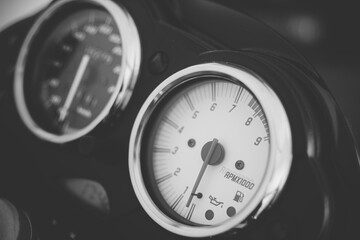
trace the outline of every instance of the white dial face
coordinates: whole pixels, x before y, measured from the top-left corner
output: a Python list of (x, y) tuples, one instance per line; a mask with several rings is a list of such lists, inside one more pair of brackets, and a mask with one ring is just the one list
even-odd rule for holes
[(204, 81), (191, 83), (169, 99), (154, 121), (150, 135), (150, 144), (147, 144), (147, 149), (149, 166), (156, 192), (156, 196), (161, 196), (161, 204), (172, 217), (183, 222), (205, 225), (212, 225), (219, 224), (241, 212), (252, 199), (262, 184), (269, 162), (270, 141), (269, 130), (266, 117), (261, 106), (253, 94), (243, 86), (232, 82), (219, 79), (209, 79)]

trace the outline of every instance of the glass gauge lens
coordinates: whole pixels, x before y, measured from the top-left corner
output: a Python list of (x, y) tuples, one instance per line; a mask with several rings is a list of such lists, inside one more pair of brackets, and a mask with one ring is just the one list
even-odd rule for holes
[[(19, 112), (27, 126), (40, 137), (50, 141), (59, 142), (64, 142), (75, 139), (89, 132), (102, 120), (108, 115), (121, 91), (127, 91), (125, 83), (135, 80), (139, 66), (139, 42), (135, 26), (119, 21), (124, 20), (131, 22), (127, 13), (112, 1), (60, 1), (51, 6), (40, 18), (31, 31), (24, 45), (18, 62), (15, 89), (16, 100)], [(135, 49), (129, 48), (125, 50), (130, 41), (134, 41)], [(133, 74), (125, 75), (125, 71), (129, 71)], [(130, 25), (131, 30), (127, 29)]]
[(114, 21), (106, 12), (98, 10), (83, 10), (69, 16), (58, 25), (44, 42), (35, 60), (30, 92), (29, 90), (26, 96), (29, 102), (33, 102), (39, 115), (34, 115), (45, 129), (55, 133), (66, 133), (76, 131), (87, 126), (98, 117), (113, 95), (117, 85), (122, 66), (121, 58), (122, 52), (121, 37)]
[(182, 235), (196, 237), (218, 234), (238, 225), (258, 209), (266, 207), (280, 191), (289, 172), (291, 161), (291, 148), (290, 127), (282, 105), (274, 93), (261, 79), (243, 70), (214, 63), (192, 66), (175, 74), (163, 82), (150, 96), (142, 108), (134, 125), (130, 142), (129, 163), (130, 173), (135, 191), (144, 208), (155, 221), (169, 230)]
[(261, 106), (255, 97), (245, 86), (218, 79), (209, 79), (198, 83), (194, 83), (186, 87), (171, 98), (170, 102), (162, 106), (164, 110), (157, 114), (153, 124), (148, 143), (144, 155), (148, 164), (149, 175), (153, 182), (153, 186), (161, 197), (159, 203), (174, 217), (190, 223), (209, 225), (218, 224), (240, 212), (252, 198), (263, 180), (267, 168), (269, 164), (269, 130), (266, 117)]

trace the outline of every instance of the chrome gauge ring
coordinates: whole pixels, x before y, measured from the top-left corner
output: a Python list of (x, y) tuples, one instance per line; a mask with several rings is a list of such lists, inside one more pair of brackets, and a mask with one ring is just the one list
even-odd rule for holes
[(55, 2), (44, 11), (32, 27), (23, 44), (16, 65), (14, 90), (16, 106), (21, 118), (28, 129), (41, 139), (56, 143), (65, 143), (76, 139), (90, 132), (115, 109), (124, 109), (130, 98), (139, 72), (141, 53), (139, 34), (133, 20), (125, 8), (109, 0), (66, 0)]
[(142, 206), (151, 218), (167, 230), (180, 235), (192, 237), (202, 237), (216, 235), (236, 227), (243, 223), (252, 213), (255, 218), (276, 199), (283, 188), (290, 170), (292, 159), (292, 139), (289, 121), (284, 108), (276, 94), (264, 80), (249, 70), (220, 63), (206, 63), (186, 68), (170, 76), (153, 91), (140, 110), (132, 130), (129, 151), (129, 169), (134, 190)]

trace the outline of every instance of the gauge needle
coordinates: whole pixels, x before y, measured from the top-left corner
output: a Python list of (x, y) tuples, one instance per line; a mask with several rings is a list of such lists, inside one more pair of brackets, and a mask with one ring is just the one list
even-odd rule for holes
[(69, 108), (74, 98), (76, 93), (84, 74), (90, 60), (90, 56), (86, 54), (82, 58), (78, 69), (75, 76), (74, 81), (73, 81), (68, 94), (66, 98), (65, 102), (63, 106), (60, 110), (59, 121), (63, 121), (67, 115), (68, 113)]
[(211, 144), (211, 146), (207, 154), (203, 164), (198, 175), (195, 183), (192, 190), (189, 198), (187, 202), (186, 207), (189, 207), (192, 200), (198, 187), (203, 175), (204, 175), (205, 171), (214, 152), (218, 143), (218, 139), (214, 138)]

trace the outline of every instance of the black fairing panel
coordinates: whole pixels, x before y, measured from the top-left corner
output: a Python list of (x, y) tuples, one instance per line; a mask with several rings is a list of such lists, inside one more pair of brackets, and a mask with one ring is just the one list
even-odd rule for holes
[[(14, 67), (24, 38), (38, 15), (23, 20), (11, 26), (0, 33), (0, 187), (0, 198), (5, 198), (27, 213), (33, 223), (34, 239), (66, 239), (73, 235), (78, 239), (102, 239), (106, 240), (126, 238), (139, 239), (150, 237), (158, 239), (186, 239), (163, 229), (148, 216), (138, 202), (132, 188), (128, 168), (128, 146), (132, 126), (139, 110), (149, 94), (167, 77), (184, 68), (200, 63), (217, 62), (234, 66), (241, 66), (255, 72), (267, 82), (277, 94), (284, 106), (290, 121), (293, 139), (293, 163), (288, 181), (278, 201), (256, 220), (249, 217), (247, 226), (212, 237), (212, 239), (297, 239), (358, 239), (360, 235), (357, 218), (360, 213), (360, 172), (357, 146), (346, 119), (328, 88), (315, 69), (288, 41), (262, 23), (243, 13), (210, 1), (145, 1), (117, 0), (132, 16), (139, 31), (142, 48), (141, 69), (133, 95), (126, 109), (110, 116), (86, 136), (92, 140), (91, 148), (84, 143), (84, 137), (62, 145), (42, 141), (34, 136), (23, 124), (16, 110), (13, 91)], [(93, 210), (74, 197), (58, 183), (65, 178), (82, 178), (96, 181), (104, 187), (109, 198), (110, 213), (105, 215)], [(153, 59), (159, 52), (164, 57), (160, 63)]]

